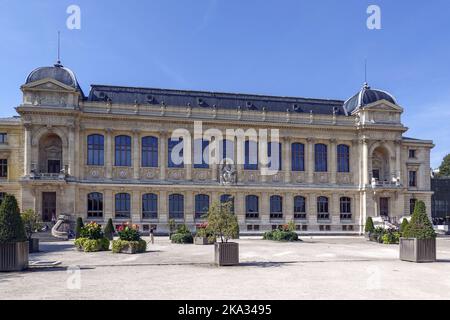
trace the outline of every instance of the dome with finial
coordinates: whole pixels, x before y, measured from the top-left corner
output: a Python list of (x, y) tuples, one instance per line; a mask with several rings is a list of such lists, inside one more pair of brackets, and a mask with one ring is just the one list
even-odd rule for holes
[(397, 101), (393, 95), (385, 91), (377, 89), (373, 89), (369, 86), (367, 82), (366, 82), (358, 93), (346, 101), (343, 106), (344, 110), (347, 115), (351, 114), (355, 110), (378, 101), (385, 100), (393, 104), (397, 105)]
[(45, 67), (41, 67), (34, 70), (29, 74), (26, 80), (26, 84), (49, 78), (55, 80), (80, 91), (81, 91), (81, 87), (80, 87), (75, 75), (73, 71), (65, 67), (59, 61), (53, 66)]

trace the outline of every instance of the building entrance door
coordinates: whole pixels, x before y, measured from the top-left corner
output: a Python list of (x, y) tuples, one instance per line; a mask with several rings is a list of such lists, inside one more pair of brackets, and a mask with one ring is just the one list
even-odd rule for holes
[(51, 222), (53, 217), (57, 218), (56, 217), (56, 193), (54, 192), (44, 192), (42, 195), (42, 218), (44, 222)]
[(380, 216), (385, 217), (389, 216), (389, 198), (380, 198)]

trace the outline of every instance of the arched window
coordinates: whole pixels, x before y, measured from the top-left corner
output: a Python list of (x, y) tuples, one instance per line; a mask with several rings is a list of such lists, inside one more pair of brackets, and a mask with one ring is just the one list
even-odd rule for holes
[[(183, 156), (184, 154), (183, 143), (183, 139), (179, 137), (179, 140), (175, 140), (171, 139), (168, 140), (168, 167), (171, 168), (183, 168), (184, 166)], [(175, 152), (174, 154), (171, 153), (175, 150), (173, 149), (179, 145), (180, 143), (181, 149), (179, 152)], [(179, 146), (177, 149), (178, 150)]]
[(125, 219), (131, 217), (131, 199), (130, 194), (126, 193), (119, 193), (115, 195), (115, 214), (116, 218), (121, 218)]
[(122, 166), (127, 167), (131, 166), (131, 137), (123, 135), (119, 136), (115, 136), (115, 166)]
[[(273, 170), (277, 170), (281, 171), (282, 169), (282, 144), (280, 143), (275, 143), (269, 142), (268, 145), (268, 154), (269, 160), (270, 160), (268, 165), (269, 169)], [(278, 159), (272, 159), (271, 160), (272, 155), (272, 151), (275, 158), (278, 152)]]
[(207, 215), (209, 208), (209, 196), (204, 194), (199, 194), (195, 196), (195, 217), (198, 219), (203, 218)]
[(351, 205), (351, 198), (347, 197), (341, 197), (340, 200), (340, 211), (341, 219), (346, 220), (348, 220), (352, 218)]
[(306, 201), (305, 197), (301, 196), (296, 196), (294, 199), (294, 219), (306, 219)]
[(246, 142), (245, 140), (245, 158), (244, 169), (247, 170), (258, 170), (258, 143), (255, 141), (251, 141), (247, 140)]
[(315, 147), (315, 171), (318, 172), (326, 172), (328, 171), (327, 162), (327, 146), (324, 144), (316, 144)]
[(283, 216), (283, 200), (281, 196), (275, 195), (270, 197), (270, 218), (273, 219), (281, 219)]
[(328, 220), (329, 218), (329, 202), (327, 197), (324, 197), (322, 196), (317, 198), (317, 206), (318, 220)]
[(221, 203), (224, 204), (230, 202), (231, 204), (231, 211), (234, 215), (234, 197), (228, 194), (223, 194), (225, 195), (221, 195), (220, 200)]
[(148, 194), (144, 194), (142, 197), (142, 213), (143, 219), (157, 219), (158, 217), (158, 197), (156, 194), (150, 193)]
[(304, 144), (300, 143), (293, 143), (291, 147), (292, 161), (292, 171), (301, 172), (305, 171), (305, 154), (304, 150), (305, 150)]
[(202, 169), (209, 168), (209, 157), (208, 153), (209, 141), (205, 140), (201, 140), (199, 139), (194, 141), (194, 168), (198, 169)]
[(87, 196), (87, 214), (88, 218), (99, 218), (103, 217), (103, 194), (95, 192), (93, 193), (89, 193)]
[(172, 219), (183, 219), (184, 217), (184, 196), (180, 194), (171, 194), (169, 197), (169, 218)]
[(151, 136), (147, 136), (149, 137), (143, 137), (142, 140), (142, 149), (141, 151), (142, 155), (141, 159), (142, 157), (141, 163), (142, 161), (142, 167), (151, 167), (155, 168), (158, 167), (158, 138)]
[(259, 216), (259, 200), (258, 196), (253, 195), (249, 195), (247, 196), (246, 197), (246, 217), (249, 218), (258, 218)]
[(347, 173), (345, 172), (350, 172), (350, 147), (342, 144), (337, 146), (337, 168), (338, 172), (342, 172)]
[(98, 166), (103, 166), (104, 164), (104, 135), (94, 134), (93, 135), (89, 135), (87, 138), (87, 165)]

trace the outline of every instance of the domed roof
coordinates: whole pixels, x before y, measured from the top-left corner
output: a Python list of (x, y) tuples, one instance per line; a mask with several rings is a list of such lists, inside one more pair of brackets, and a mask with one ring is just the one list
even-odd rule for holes
[(355, 95), (349, 99), (345, 102), (343, 107), (346, 113), (346, 114), (350, 114), (357, 109), (381, 100), (386, 100), (393, 104), (397, 105), (397, 102), (393, 95), (385, 91), (377, 89), (372, 89), (366, 82), (362, 89)]
[(43, 79), (50, 78), (81, 91), (81, 89), (79, 85), (75, 75), (73, 71), (69, 69), (64, 67), (59, 63), (58, 63), (53, 66), (47, 67), (41, 67), (36, 69), (29, 74), (26, 80), (26, 84), (38, 81)]

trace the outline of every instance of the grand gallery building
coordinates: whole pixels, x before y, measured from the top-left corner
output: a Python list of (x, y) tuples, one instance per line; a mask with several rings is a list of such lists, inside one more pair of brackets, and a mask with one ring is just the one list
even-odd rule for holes
[[(62, 214), (104, 224), (111, 217), (116, 225), (126, 222), (137, 224), (145, 231), (155, 227), (157, 233), (167, 233), (169, 220), (184, 223), (194, 229), (214, 202), (232, 201), (242, 233), (258, 233), (295, 220), (298, 231), (308, 233), (361, 234), (366, 216), (383, 217), (391, 221), (410, 214), (417, 200), (423, 200), (431, 213), (430, 168), (430, 152), (433, 142), (404, 137), (407, 128), (400, 122), (403, 110), (394, 97), (385, 91), (372, 89), (367, 85), (346, 101), (207, 92), (93, 85), (87, 97), (83, 92), (73, 72), (59, 63), (51, 67), (38, 68), (30, 73), (22, 87), (23, 101), (16, 109), (18, 116), (0, 120), (0, 198), (7, 193), (15, 194), (22, 210), (32, 208), (47, 222)], [(261, 169), (268, 164), (251, 161), (253, 136), (244, 137), (244, 141), (225, 139), (217, 144), (225, 161), (217, 163), (186, 161), (186, 148), (193, 148), (199, 144), (173, 139), (172, 132), (181, 129), (193, 133), (195, 123), (200, 123), (203, 129), (234, 130), (279, 130), (277, 171), (265, 175)], [(185, 161), (174, 161), (171, 156), (180, 142), (184, 148), (180, 153)], [(213, 139), (200, 140), (200, 149), (205, 150)], [(244, 154), (242, 164), (237, 159), (241, 150)]]

